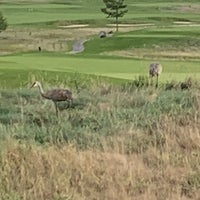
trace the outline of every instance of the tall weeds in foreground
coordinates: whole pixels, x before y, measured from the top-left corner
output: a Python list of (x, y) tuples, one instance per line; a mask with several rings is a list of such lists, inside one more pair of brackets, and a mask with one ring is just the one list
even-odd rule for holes
[(200, 130), (200, 100), (198, 82), (186, 91), (178, 87), (165, 90), (165, 85), (158, 90), (144, 85), (138, 88), (134, 82), (123, 87), (100, 83), (96, 87), (92, 84), (82, 88), (77, 94), (72, 107), (65, 103), (59, 103), (60, 119), (56, 118), (55, 112), (52, 102), (41, 98), (38, 91), (30, 90), (1, 91), (0, 116), (0, 137), (1, 141), (0, 166), (0, 199), (68, 199), (72, 200), (87, 199), (122, 199), (127, 200), (138, 199), (156, 199), (160, 200), (171, 199), (200, 199), (200, 193)]

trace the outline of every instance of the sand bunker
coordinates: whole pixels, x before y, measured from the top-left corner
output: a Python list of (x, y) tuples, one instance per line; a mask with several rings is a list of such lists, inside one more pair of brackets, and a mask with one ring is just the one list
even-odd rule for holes
[(73, 25), (59, 26), (61, 28), (78, 28), (90, 26), (87, 24), (75, 24)]
[[(143, 26), (151, 26), (155, 24), (147, 23), (149, 24), (118, 24), (119, 27), (137, 27), (140, 26), (138, 27)], [(115, 28), (116, 24), (107, 24), (107, 26), (112, 26), (113, 27), (114, 26)]]
[(196, 27), (194, 26), (200, 26), (200, 24), (197, 24), (192, 22), (180, 21), (174, 21), (173, 23), (177, 26), (189, 26), (187, 27), (192, 26)]
[(190, 24), (191, 24), (191, 22), (181, 21), (175, 21), (172, 23), (177, 24), (187, 24), (185, 25)]

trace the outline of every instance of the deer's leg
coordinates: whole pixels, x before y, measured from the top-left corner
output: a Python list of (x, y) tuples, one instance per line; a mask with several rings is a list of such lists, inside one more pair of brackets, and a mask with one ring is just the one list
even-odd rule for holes
[(72, 106), (73, 102), (73, 98), (71, 98), (70, 101), (70, 108)]
[(153, 84), (153, 76), (149, 75), (149, 83), (148, 84), (152, 86)]
[(54, 103), (56, 111), (56, 115), (58, 118), (58, 111), (57, 102), (55, 100)]
[(158, 74), (156, 77), (156, 89), (158, 86)]
[(148, 86), (150, 86), (150, 75), (148, 78)]
[(73, 98), (68, 99), (66, 100), (69, 104), (70, 108), (72, 106), (73, 102)]

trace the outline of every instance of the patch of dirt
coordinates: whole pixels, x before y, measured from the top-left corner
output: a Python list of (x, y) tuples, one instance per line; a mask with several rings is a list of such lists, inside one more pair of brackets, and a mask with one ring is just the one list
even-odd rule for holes
[(176, 21), (172, 23), (176, 24), (180, 24), (183, 25), (181, 24), (186, 25), (190, 25), (191, 23), (192, 22), (182, 21)]
[(83, 41), (87, 39), (89, 37), (94, 34), (98, 34), (98, 31), (94, 32), (93, 30), (80, 28), (72, 29), (66, 31), (66, 29), (36, 29), (18, 28), (12, 29), (10, 28), (0, 34), (0, 41), (1, 45), (0, 48), (0, 52), (4, 52), (11, 53), (22, 51), (37, 51), (40, 46), (42, 50), (49, 51), (67, 51), (71, 50), (71, 43), (74, 41), (82, 40)]
[(155, 48), (155, 49), (134, 49), (118, 51), (108, 52), (104, 52), (100, 54), (103, 55), (111, 55), (124, 57), (131, 58), (155, 58), (153, 59), (160, 58), (167, 58), (179, 60), (190, 59), (200, 59), (200, 49), (196, 48), (192, 49), (188, 49), (187, 51), (174, 50), (158, 49)]
[(59, 26), (59, 28), (78, 28), (87, 27), (90, 25), (86, 24), (75, 24), (73, 25)]
[[(141, 27), (148, 26), (152, 26), (155, 24), (149, 23), (147, 24), (119, 24), (118, 27)], [(117, 25), (115, 24), (107, 24), (107, 26), (115, 27)]]
[[(51, 29), (17, 28), (14, 29), (10, 28), (0, 34), (0, 50), (1, 54), (8, 54), (25, 51), (38, 51), (39, 47), (43, 50), (48, 51), (62, 51), (64, 52), (73, 50), (71, 46), (74, 41), (84, 41), (88, 40), (91, 36), (100, 34), (98, 33), (103, 30), (107, 32), (111, 31), (115, 32), (115, 27), (104, 27), (96, 28), (86, 27), (87, 24), (83, 25), (69, 25), (72, 27), (64, 28)], [(121, 32), (126, 32), (139, 29), (142, 27), (136, 27), (133, 26), (129, 27), (124, 27), (118, 30)]]
[[(46, 29), (30, 28), (14, 28), (16, 29), (9, 28), (5, 31), (0, 34), (0, 54), (2, 55), (14, 53), (18, 52), (35, 51), (39, 51), (39, 49), (47, 51), (56, 51), (67, 52), (72, 51), (72, 44), (74, 44), (74, 41), (87, 41), (90, 37), (95, 35), (98, 36), (100, 31), (111, 32), (109, 31), (115, 32), (115, 24), (107, 24), (110, 26), (95, 28), (86, 26), (87, 24), (78, 25), (74, 25), (66, 26), (69, 28)], [(176, 55), (179, 57), (199, 57), (199, 51), (184, 52), (170, 51), (163, 50), (161, 53), (160, 50), (150, 52), (142, 51), (135, 51), (120, 51), (105, 53), (103, 54), (107, 54), (118, 55), (128, 57), (132, 57), (133, 55), (137, 57), (146, 57), (158, 55), (166, 57), (173, 57)], [(148, 26), (153, 26), (153, 24), (121, 24), (119, 28), (119, 32), (127, 32), (146, 28)], [(192, 26), (196, 25), (200, 26), (200, 24), (195, 24), (188, 22), (178, 22), (174, 21), (174, 26)]]
[(184, 12), (195, 13), (199, 13), (200, 11), (200, 5), (179, 5), (181, 6), (177, 6), (176, 9), (177, 10), (186, 13)]

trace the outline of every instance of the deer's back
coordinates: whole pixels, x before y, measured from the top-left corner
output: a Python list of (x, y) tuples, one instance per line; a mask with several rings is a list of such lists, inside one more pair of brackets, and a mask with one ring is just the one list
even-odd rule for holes
[(149, 69), (149, 75), (152, 76), (156, 76), (161, 74), (162, 72), (162, 65), (159, 63), (151, 63)]
[(59, 101), (72, 100), (72, 92), (66, 89), (52, 89), (54, 90), (47, 91), (43, 96), (48, 99), (50, 99), (54, 101)]

